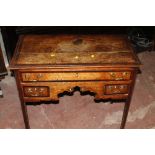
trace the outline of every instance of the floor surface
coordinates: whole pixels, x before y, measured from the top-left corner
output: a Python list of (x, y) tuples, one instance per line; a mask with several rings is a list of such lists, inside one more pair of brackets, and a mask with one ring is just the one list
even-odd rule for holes
[[(96, 103), (95, 104), (93, 96), (88, 95), (84, 96), (80, 96), (80, 92), (75, 92), (73, 96), (65, 96), (60, 98), (59, 104), (44, 104), (35, 106), (31, 105), (27, 106), (29, 115), (30, 123), (31, 128), (57, 128), (61, 129), (70, 128), (75, 129), (79, 128), (88, 129), (94, 129), (119, 128), (121, 120), (123, 108), (124, 103), (118, 103), (110, 104), (110, 102), (102, 103), (104, 102)], [(126, 128), (135, 128), (139, 129), (144, 128), (155, 128), (155, 52), (146, 52), (138, 54), (138, 55), (143, 65), (141, 68), (141, 74), (138, 74), (130, 108), (129, 114), (126, 125)], [(20, 104), (18, 94), (14, 77), (7, 76), (5, 79), (0, 82), (0, 86), (3, 91), (4, 98), (0, 98), (0, 128), (24, 128), (24, 124)]]

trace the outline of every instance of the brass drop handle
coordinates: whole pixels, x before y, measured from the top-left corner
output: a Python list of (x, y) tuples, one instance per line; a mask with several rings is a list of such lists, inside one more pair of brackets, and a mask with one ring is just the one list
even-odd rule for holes
[(110, 73), (110, 74), (112, 78), (115, 78), (116, 76), (117, 75), (113, 72)]
[(26, 74), (24, 75), (25, 79), (27, 79), (27, 75)]
[(43, 75), (40, 73), (37, 75), (37, 79), (39, 80)]
[(94, 58), (96, 56), (93, 54), (92, 53), (91, 58)]
[(109, 86), (110, 91), (114, 93), (117, 93), (118, 91), (117, 86), (115, 85), (113, 86)]
[(29, 80), (30, 76), (28, 73), (25, 73), (25, 80)]
[(71, 92), (74, 90), (71, 88), (68, 90)]
[(34, 91), (33, 96), (38, 96), (39, 95), (38, 92), (38, 88), (34, 88)]
[(74, 58), (77, 60), (79, 59), (79, 56), (76, 55)]
[(36, 91), (38, 91), (38, 89), (36, 88), (33, 89)]
[(30, 88), (28, 88), (28, 92), (30, 92), (31, 94), (32, 90), (31, 88)]
[(109, 89), (112, 90), (112, 86), (109, 86)]
[(120, 85), (120, 89), (124, 89), (124, 85)]
[(127, 76), (128, 74), (128, 72), (123, 72), (123, 76)]
[(53, 54), (49, 55), (53, 58), (55, 57), (55, 54)]
[(78, 73), (75, 73), (75, 76), (78, 77)]
[(121, 76), (120, 78), (116, 78), (116, 80), (123, 80), (123, 78)]
[(40, 88), (39, 91), (40, 92), (42, 92), (40, 93), (44, 92), (44, 88)]

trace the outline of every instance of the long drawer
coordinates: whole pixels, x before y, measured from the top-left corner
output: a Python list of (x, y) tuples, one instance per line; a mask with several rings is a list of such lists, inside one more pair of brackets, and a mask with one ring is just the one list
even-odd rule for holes
[(23, 82), (43, 81), (65, 81), (76, 80), (80, 81), (93, 80), (112, 80), (117, 81), (126, 80), (130, 80), (131, 76), (131, 72), (130, 71), (124, 72), (120, 71), (122, 72), (57, 72), (47, 73), (42, 72), (36, 73), (37, 72), (31, 73), (29, 73), (25, 72), (21, 73), (21, 77)]

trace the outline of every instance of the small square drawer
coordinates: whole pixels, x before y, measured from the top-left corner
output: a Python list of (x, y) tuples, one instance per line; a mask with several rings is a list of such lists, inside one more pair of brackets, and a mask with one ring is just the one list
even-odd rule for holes
[(45, 86), (24, 86), (23, 88), (25, 98), (26, 97), (49, 97), (49, 87)]
[(125, 84), (114, 84), (110, 85), (106, 85), (105, 88), (105, 93), (106, 95), (117, 94), (127, 94), (129, 89), (129, 85)]

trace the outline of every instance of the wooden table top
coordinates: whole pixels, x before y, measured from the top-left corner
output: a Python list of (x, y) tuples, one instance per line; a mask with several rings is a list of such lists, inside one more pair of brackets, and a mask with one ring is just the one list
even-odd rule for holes
[(19, 39), (13, 59), (10, 68), (15, 69), (20, 68), (24, 66), (30, 66), (34, 65), (37, 67), (41, 66), (48, 67), (54, 66), (56, 67), (70, 65), (70, 66), (83, 65), (89, 65), (93, 66), (97, 65), (102, 66), (111, 66), (138, 67), (140, 64), (139, 60), (136, 55), (133, 51), (129, 42), (126, 35), (121, 35), (23, 35)]

